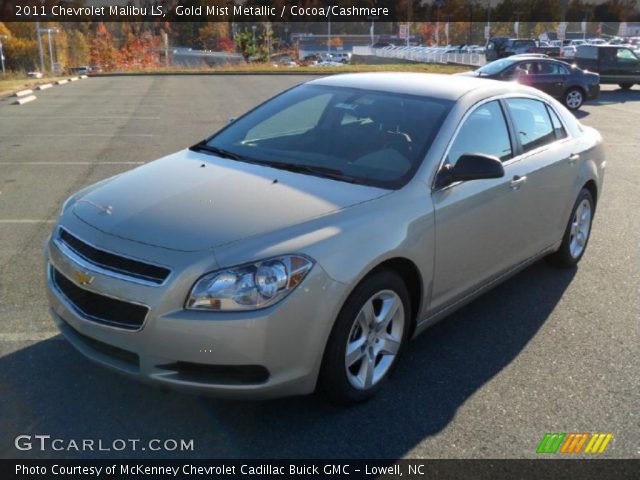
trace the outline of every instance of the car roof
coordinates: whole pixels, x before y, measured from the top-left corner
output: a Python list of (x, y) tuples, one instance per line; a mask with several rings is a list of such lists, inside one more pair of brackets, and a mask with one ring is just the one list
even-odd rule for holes
[(411, 72), (376, 72), (374, 73), (358, 73), (334, 75), (310, 81), (308, 84), (354, 88), (395, 93), (415, 95), (450, 100), (456, 100), (471, 91), (485, 88), (491, 90), (501, 87), (505, 92), (510, 89), (502, 82), (481, 78)]

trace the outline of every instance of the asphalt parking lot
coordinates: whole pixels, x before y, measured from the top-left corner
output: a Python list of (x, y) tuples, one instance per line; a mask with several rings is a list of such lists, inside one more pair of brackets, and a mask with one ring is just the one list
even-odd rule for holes
[[(583, 123), (600, 129), (607, 143), (607, 174), (588, 250), (577, 271), (557, 271), (539, 262), (442, 322), (411, 343), (386, 389), (373, 401), (348, 409), (328, 405), (315, 396), (263, 402), (234, 402), (199, 398), (144, 386), (88, 362), (59, 336), (47, 314), (42, 248), (65, 198), (81, 187), (191, 145), (266, 98), (307, 78), (300, 76), (149, 76), (88, 79), (38, 93), (38, 101), (15, 107), (6, 99), (0, 100), (0, 419), (0, 457), (133, 458), (161, 457), (244, 458), (473, 458), (536, 457), (535, 450), (545, 432), (613, 432), (613, 440), (602, 457), (640, 457), (640, 126), (640, 86), (628, 92), (605, 85), (601, 100), (586, 105), (578, 115)], [(101, 439), (108, 444), (115, 439), (194, 439), (194, 452), (115, 451), (95, 452), (17, 451), (14, 446), (15, 436), (45, 434), (64, 439)]]

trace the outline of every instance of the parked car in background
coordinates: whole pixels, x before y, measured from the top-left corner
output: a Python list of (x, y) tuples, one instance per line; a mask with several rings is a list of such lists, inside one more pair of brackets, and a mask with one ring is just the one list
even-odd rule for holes
[(91, 72), (91, 68), (87, 65), (84, 66), (72, 67), (69, 69), (70, 73), (78, 75), (86, 75), (90, 73)]
[(560, 57), (563, 58), (567, 58), (571, 59), (574, 58), (577, 50), (577, 46), (567, 45), (569, 46), (565, 46), (561, 47), (560, 52)]
[[(586, 250), (605, 171), (601, 134), (580, 122), (549, 95), (528, 87), (478, 79), (413, 73), (369, 73), (324, 77), (290, 89), (255, 108), (194, 146), (80, 190), (66, 201), (45, 248), (47, 287), (53, 321), (68, 341), (85, 356), (120, 373), (161, 386), (217, 396), (259, 398), (307, 394), (319, 388), (332, 400), (347, 404), (363, 401), (378, 393), (411, 338), (496, 285), (545, 256), (558, 268), (575, 268)], [(515, 310), (513, 330), (521, 328)]]
[(516, 39), (504, 37), (494, 37), (489, 39), (485, 47), (485, 55), (487, 61), (492, 61), (497, 59), (504, 58), (517, 54), (540, 53), (556, 57), (560, 56), (560, 48), (548, 44), (542, 45), (532, 39)]
[(625, 46), (603, 45), (581, 45), (577, 49), (574, 59), (574, 63), (581, 68), (591, 71), (599, 73), (600, 77), (600, 82), (604, 84), (617, 84), (624, 89), (629, 89), (635, 84), (640, 82), (640, 59), (631, 48)]
[(580, 108), (585, 101), (598, 98), (600, 91), (598, 74), (586, 72), (577, 67), (571, 66), (564, 62), (547, 57), (543, 57), (536, 55), (518, 55), (494, 61), (474, 71), (461, 73), (457, 75), (470, 76), (507, 81), (513, 81), (539, 89), (559, 100), (569, 109), (576, 110)]
[(532, 53), (536, 53), (537, 46), (535, 40), (523, 39), (516, 39), (504, 37), (494, 37), (489, 39), (485, 47), (486, 60), (491, 61), (517, 54)]

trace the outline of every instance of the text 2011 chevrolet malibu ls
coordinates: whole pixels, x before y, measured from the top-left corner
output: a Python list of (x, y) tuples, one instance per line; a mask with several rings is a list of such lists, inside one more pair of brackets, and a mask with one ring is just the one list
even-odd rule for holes
[(368, 399), (382, 386), (408, 339), (505, 278), (544, 256), (562, 268), (574, 266), (585, 252), (605, 168), (600, 133), (579, 123), (563, 106), (545, 94), (527, 87), (480, 79), (420, 74), (344, 74), (308, 82), (274, 97), (193, 147), (86, 188), (68, 199), (46, 249), (48, 287), (53, 319), (71, 344), (91, 359), (141, 379), (206, 394), (255, 398), (310, 393), (318, 386), (333, 400), (349, 403)]

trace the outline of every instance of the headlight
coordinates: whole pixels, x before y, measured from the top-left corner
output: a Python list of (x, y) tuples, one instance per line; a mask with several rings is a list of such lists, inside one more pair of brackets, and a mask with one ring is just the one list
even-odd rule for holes
[(200, 278), (193, 287), (186, 303), (186, 309), (217, 311), (246, 310), (253, 310), (265, 308), (276, 303), (285, 297), (301, 282), (313, 265), (312, 261), (304, 256), (288, 255), (262, 261), (254, 264), (244, 265), (210, 273)]

